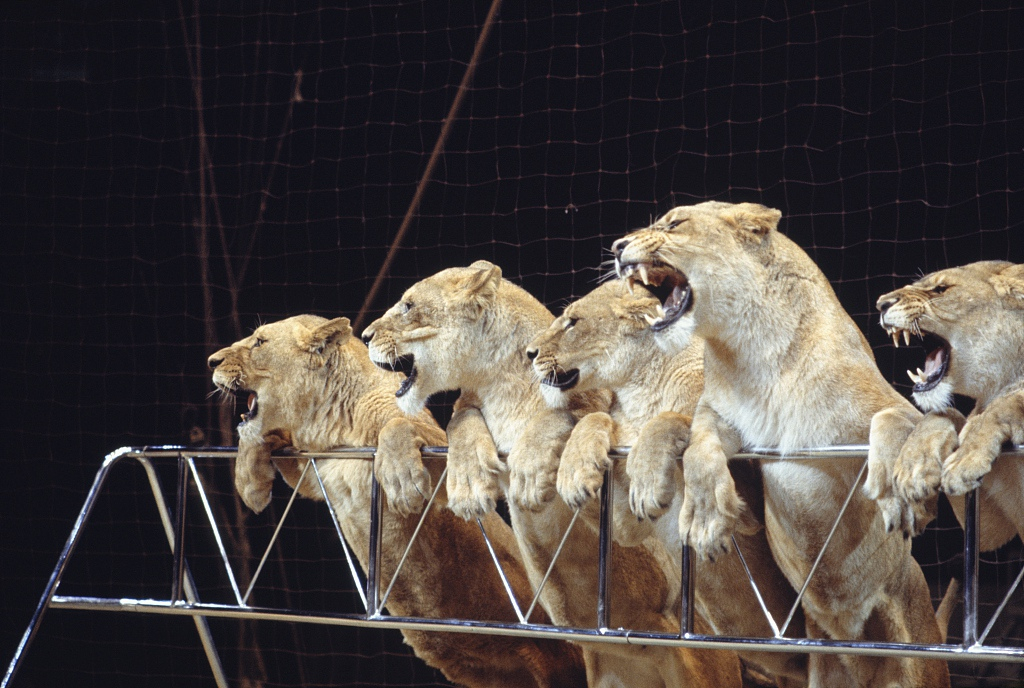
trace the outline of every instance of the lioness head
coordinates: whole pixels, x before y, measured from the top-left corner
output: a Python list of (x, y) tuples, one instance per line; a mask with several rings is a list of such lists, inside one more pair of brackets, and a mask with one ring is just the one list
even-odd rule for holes
[(913, 382), (913, 399), (924, 410), (936, 410), (950, 406), (952, 393), (959, 393), (985, 402), (1008, 383), (1024, 378), (1024, 326), (1024, 266), (1001, 261), (984, 261), (932, 273), (909, 285), (880, 297), (876, 305), (881, 312), (881, 324), (891, 335), (897, 347), (901, 338), (909, 345), (912, 334), (921, 338), (927, 351), (923, 369), (907, 372)]
[(637, 361), (648, 355), (655, 339), (650, 325), (657, 322), (661, 302), (643, 285), (632, 286), (620, 281), (611, 281), (600, 286), (582, 298), (568, 305), (560, 316), (531, 342), (526, 353), (533, 362), (534, 371), (540, 381), (542, 394), (549, 405), (556, 407), (564, 405), (569, 391), (620, 387), (635, 372)]
[(214, 384), (223, 392), (241, 400), (246, 408), (239, 426), (239, 453), (236, 465), (236, 487), (246, 504), (258, 512), (269, 503), (271, 486), (276, 472), (270, 462), (270, 452), (285, 443), (308, 422), (311, 409), (322, 394), (326, 369), (340, 360), (342, 347), (350, 341), (363, 348), (352, 336), (348, 318), (327, 319), (311, 315), (301, 315), (260, 326), (253, 334), (211, 355), (208, 360)]
[(643, 282), (661, 302), (660, 316), (651, 326), (659, 345), (672, 352), (685, 348), (694, 333), (707, 334), (702, 327), (709, 313), (729, 311), (745, 301), (743, 291), (750, 288), (763, 263), (757, 255), (768, 249), (781, 216), (780, 211), (751, 203), (704, 202), (699, 204), (674, 208), (646, 228), (630, 233), (612, 245), (618, 277), (632, 283)]
[(537, 330), (547, 325), (552, 316), (542, 305), (517, 286), (503, 279), (500, 267), (486, 261), (477, 261), (470, 266), (445, 269), (415, 284), (404, 293), (400, 301), (364, 330), (361, 337), (368, 343), (371, 360), (380, 367), (390, 370), (400, 370), (408, 376), (396, 391), (399, 407), (407, 414), (416, 413), (424, 407), (430, 395), (467, 386), (476, 387), (481, 376), (493, 376), (510, 343), (507, 336), (490, 336), (489, 331), (502, 332), (494, 324), (501, 318), (510, 317), (509, 310), (518, 309), (528, 321), (538, 322)]

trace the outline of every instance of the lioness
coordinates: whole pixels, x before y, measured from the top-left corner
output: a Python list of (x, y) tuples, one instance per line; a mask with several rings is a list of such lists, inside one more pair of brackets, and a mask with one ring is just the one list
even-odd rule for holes
[[(909, 342), (911, 333), (920, 337), (928, 350), (923, 370), (908, 373), (913, 383), (913, 398), (928, 414), (903, 447), (894, 470), (895, 487), (906, 500), (922, 499), (934, 494), (941, 483), (962, 523), (964, 500), (955, 498), (979, 485), (982, 511), (981, 545), (984, 550), (998, 548), (1017, 533), (1024, 535), (1024, 463), (1018, 457), (995, 460), (1005, 442), (1024, 443), (1024, 266), (1002, 261), (985, 261), (935, 272), (878, 299), (881, 322), (897, 343), (902, 335)], [(953, 392), (973, 398), (977, 402), (966, 421), (952, 405)]]
[[(689, 424), (703, 387), (703, 341), (695, 336), (689, 345), (673, 355), (659, 350), (648, 324), (656, 319), (659, 300), (642, 285), (628, 290), (622, 281), (605, 283), (571, 304), (526, 349), (549, 405), (561, 407), (570, 391), (609, 389), (615, 394), (608, 412), (595, 412), (583, 417), (574, 428), (562, 454), (558, 475), (557, 490), (569, 506), (578, 507), (598, 494), (607, 466), (612, 465), (616, 489), (614, 535), (622, 544), (634, 545), (654, 531), (676, 565), (672, 574), (678, 579), (682, 545), (677, 522), (682, 500), (682, 473), (679, 462), (689, 438)], [(719, 636), (772, 637), (773, 633), (748, 582), (744, 567), (738, 556), (727, 556), (696, 565), (696, 608)], [(770, 612), (781, 623), (795, 603), (796, 593), (773, 561), (763, 529), (751, 535), (737, 533), (736, 539)], [(774, 677), (807, 683), (807, 655), (773, 652), (741, 652), (740, 656)], [(761, 506), (760, 473), (756, 466), (745, 463), (730, 467), (747, 504)], [(639, 522), (625, 505), (627, 496), (644, 516), (658, 516), (640, 511), (640, 504), (665, 505), (671, 517)], [(649, 499), (631, 494), (631, 487), (672, 487), (670, 491)], [(627, 460), (612, 463), (608, 455), (611, 446), (632, 446)], [(790, 628), (795, 636), (803, 635), (802, 614)], [(635, 486), (628, 478), (638, 475)]]
[[(386, 588), (418, 521), (408, 513), (422, 507), (431, 477), (436, 480), (441, 466), (424, 467), (419, 450), (424, 446), (444, 445), (445, 436), (427, 411), (405, 419), (395, 404), (393, 391), (402, 376), (380, 370), (370, 362), (366, 349), (351, 333), (349, 320), (302, 315), (261, 326), (250, 336), (208, 357), (216, 387), (246, 399), (248, 409), (239, 428), (239, 452), (236, 464), (236, 487), (246, 503), (257, 512), (268, 504), (276, 467), (294, 488), (306, 460), (269, 456), (272, 450), (287, 444), (315, 452), (339, 446), (379, 446), (374, 466), (364, 460), (322, 460), (318, 466), (343, 532), (365, 571), (368, 563), (371, 472), (375, 468), (383, 486), (391, 485), (382, 524), (381, 583)], [(442, 508), (433, 508), (428, 515), (386, 604), (392, 613), (409, 616), (515, 621), (512, 609), (476, 525), (471, 525)], [(414, 631), (401, 631), (418, 656), (455, 683), (471, 686), (583, 686), (585, 674), (579, 649), (564, 642), (500, 636)], [(486, 515), (483, 522), (510, 581), (520, 598), (531, 592), (511, 530), (497, 515)], [(324, 499), (310, 470), (299, 491), (312, 499)]]
[[(684, 455), (684, 499), (679, 520), (680, 534), (702, 558), (724, 552), (745, 508), (726, 462), (743, 447), (776, 447), (784, 452), (806, 447), (870, 442), (868, 487), (880, 496), (888, 484), (888, 470), (920, 414), (881, 377), (864, 336), (843, 309), (825, 276), (798, 246), (776, 230), (781, 212), (758, 204), (709, 202), (673, 209), (648, 226), (613, 243), (617, 271), (624, 279), (655, 284), (666, 294), (662, 316), (651, 326), (660, 345), (673, 352), (687, 345), (694, 333), (705, 340), (705, 387), (693, 419), (691, 442)], [(910, 541), (888, 531), (878, 504), (855, 487), (859, 468), (853, 461), (838, 460), (768, 460), (762, 462), (766, 533), (775, 559), (792, 585), (801, 587), (847, 494), (854, 488), (852, 499), (802, 599), (809, 635), (838, 639), (936, 643), (942, 639), (921, 570), (910, 554)], [(844, 686), (948, 686), (948, 669), (943, 661), (843, 656)], [(826, 679), (826, 660), (813, 654), (810, 661), (810, 685), (838, 684), (839, 678)]]
[[(409, 376), (397, 391), (400, 406), (408, 413), (419, 412), (429, 395), (446, 390), (462, 390), (449, 429), (449, 504), (464, 517), (490, 511), (505, 488), (512, 522), (533, 585), (538, 586), (574, 514), (554, 493), (560, 451), (571, 430), (574, 416), (599, 407), (600, 394), (571, 394), (565, 410), (547, 410), (524, 353), (530, 339), (554, 320), (552, 314), (526, 291), (502, 278), (500, 267), (481, 260), (467, 268), (448, 268), (411, 286), (400, 301), (364, 331), (372, 359), (382, 366), (403, 368)], [(723, 686), (740, 684), (738, 659), (734, 653), (663, 647), (583, 643), (589, 686)], [(678, 597), (679, 582), (663, 575), (664, 549), (616, 546), (612, 548), (611, 625), (676, 634), (680, 626), (672, 606)], [(598, 537), (593, 528), (576, 528), (567, 541), (542, 592), (541, 601), (556, 624), (589, 627), (596, 622)], [(507, 467), (497, 452), (508, 452)]]

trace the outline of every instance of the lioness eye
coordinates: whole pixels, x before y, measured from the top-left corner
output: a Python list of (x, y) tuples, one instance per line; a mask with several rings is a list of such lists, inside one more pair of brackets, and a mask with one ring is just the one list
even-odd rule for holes
[(412, 309), (414, 304), (407, 301), (402, 303), (401, 309), (403, 314), (408, 313)]
[(257, 348), (263, 344), (267, 341), (266, 339), (257, 337), (256, 340), (252, 346), (253, 349)]
[(567, 330), (573, 327), (578, 322), (578, 318), (570, 318), (566, 321), (565, 328), (563, 328)]
[(932, 288), (933, 293), (937, 294), (941, 294), (948, 290), (950, 286), (943, 284), (939, 284)]

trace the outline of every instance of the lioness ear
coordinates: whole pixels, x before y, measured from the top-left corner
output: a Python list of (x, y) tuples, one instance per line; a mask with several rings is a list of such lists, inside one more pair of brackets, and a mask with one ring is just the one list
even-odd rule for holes
[(998, 295), (1002, 297), (1009, 297), (1024, 303), (1024, 265), (1014, 264), (1016, 265), (1010, 265), (993, 276), (990, 281)]
[(759, 241), (777, 227), (782, 215), (780, 210), (753, 203), (740, 203), (722, 213), (722, 218), (735, 227), (748, 233)]
[(335, 342), (351, 335), (352, 331), (349, 319), (345, 317), (337, 317), (304, 334), (300, 332), (300, 345), (311, 354), (322, 356), (328, 347)]
[(470, 266), (474, 271), (462, 285), (462, 293), (475, 308), (482, 309), (495, 298), (502, 276), (501, 268), (489, 262), (481, 260), (475, 262)]

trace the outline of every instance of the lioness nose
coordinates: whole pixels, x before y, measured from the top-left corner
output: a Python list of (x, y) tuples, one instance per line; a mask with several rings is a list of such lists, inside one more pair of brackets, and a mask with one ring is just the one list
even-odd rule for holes
[(895, 304), (897, 299), (883, 296), (878, 301), (876, 305), (879, 311), (884, 314), (891, 306)]
[(208, 358), (208, 365), (211, 370), (215, 369), (223, 362), (223, 358), (220, 358), (215, 355), (213, 355)]
[(617, 260), (621, 258), (621, 255), (624, 249), (629, 242), (627, 238), (623, 237), (615, 241), (612, 245), (611, 249), (614, 256)]
[(369, 344), (373, 336), (373, 333), (367, 330), (363, 330), (365, 331), (361, 334), (361, 339), (365, 344)]
[(537, 357), (538, 353), (538, 349), (534, 348), (528, 348), (526, 351), (526, 355), (529, 360), (533, 361)]

